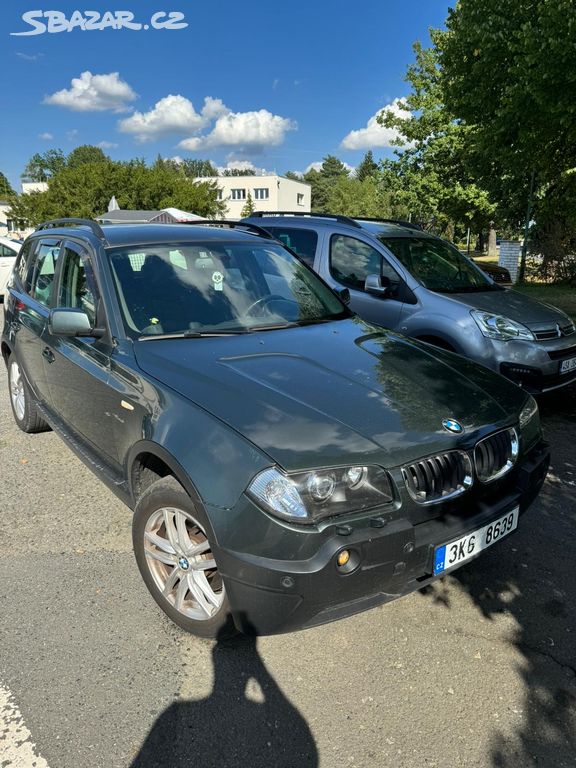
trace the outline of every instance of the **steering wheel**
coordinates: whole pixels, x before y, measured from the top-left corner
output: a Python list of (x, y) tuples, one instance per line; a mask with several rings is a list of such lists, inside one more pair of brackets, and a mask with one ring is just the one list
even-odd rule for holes
[(261, 310), (274, 301), (279, 301), (291, 304), (292, 305), (297, 303), (278, 294), (271, 294), (267, 296), (261, 297), (256, 300), (245, 310), (244, 315), (251, 315), (254, 309), (258, 308)]

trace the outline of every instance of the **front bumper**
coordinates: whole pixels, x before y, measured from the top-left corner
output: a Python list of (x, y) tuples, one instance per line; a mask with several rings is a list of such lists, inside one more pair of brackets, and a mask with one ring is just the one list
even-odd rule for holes
[[(462, 496), (457, 514), (455, 508), (433, 519), (414, 524), (404, 516), (387, 520), (385, 515), (376, 514), (345, 524), (332, 523), (321, 533), (317, 533), (319, 546), (307, 558), (273, 559), (264, 555), (218, 547), (217, 558), (237, 627), (246, 633), (271, 634), (301, 629), (336, 620), (390, 601), (426, 586), (433, 580), (434, 547), (456, 539), (483, 526), (519, 505), (521, 515), (536, 497), (545, 479), (549, 463), (549, 452), (546, 444), (540, 443), (514, 469), (513, 478), (506, 489), (501, 486), (494, 500), (477, 499), (472, 503)], [(356, 567), (347, 573), (337, 567), (336, 557), (343, 548), (352, 552)], [(290, 528), (278, 526), (280, 533), (270, 544), (273, 550), (282, 535), (287, 536), (286, 549), (290, 546)]]
[(496, 364), (496, 370), (532, 394), (537, 394), (566, 386), (576, 381), (576, 370), (562, 373), (561, 368), (564, 361), (576, 358), (576, 335), (564, 338), (546, 341), (515, 341), (501, 342), (490, 340), (493, 352), (492, 359)]

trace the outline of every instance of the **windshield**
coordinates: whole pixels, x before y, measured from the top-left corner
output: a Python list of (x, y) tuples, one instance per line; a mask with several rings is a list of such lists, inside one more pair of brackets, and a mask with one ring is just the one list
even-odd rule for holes
[(379, 235), (379, 240), (391, 251), (413, 276), (417, 279), (429, 290), (442, 293), (452, 293), (499, 290), (479, 268), (450, 245), (440, 240), (423, 237), (402, 237), (396, 238)]
[(327, 321), (350, 316), (350, 312), (327, 286), (322, 283), (308, 268), (281, 247), (272, 244), (196, 242), (192, 244), (156, 244), (145, 246), (133, 246), (109, 251), (111, 266), (127, 333), (134, 338), (155, 337), (161, 335), (202, 335), (236, 333)]

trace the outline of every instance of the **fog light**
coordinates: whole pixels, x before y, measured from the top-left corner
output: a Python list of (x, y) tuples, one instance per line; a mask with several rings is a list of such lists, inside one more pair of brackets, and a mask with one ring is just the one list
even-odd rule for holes
[(347, 565), (350, 559), (350, 552), (347, 550), (342, 550), (337, 557), (337, 563), (339, 567), (343, 567)]

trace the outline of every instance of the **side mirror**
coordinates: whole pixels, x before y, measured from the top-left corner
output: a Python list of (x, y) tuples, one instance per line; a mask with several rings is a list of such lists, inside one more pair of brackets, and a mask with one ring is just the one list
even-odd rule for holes
[(388, 295), (390, 287), (390, 281), (388, 277), (371, 274), (366, 277), (364, 288), (365, 292), (385, 298)]
[(49, 319), (49, 332), (53, 335), (79, 337), (102, 337), (105, 333), (104, 329), (92, 327), (90, 320), (87, 314), (82, 309), (62, 308), (58, 308), (50, 310)]
[(344, 304), (348, 305), (350, 302), (350, 292), (348, 288), (344, 288), (340, 289), (335, 289), (336, 294)]

